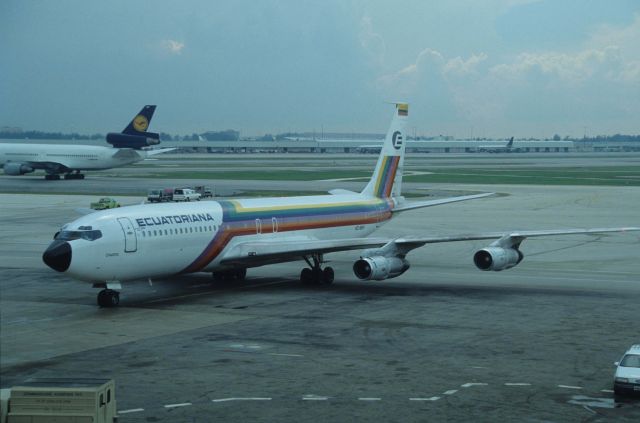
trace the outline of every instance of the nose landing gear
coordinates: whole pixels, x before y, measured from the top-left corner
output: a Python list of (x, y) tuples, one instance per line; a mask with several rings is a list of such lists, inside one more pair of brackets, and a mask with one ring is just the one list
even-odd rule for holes
[(300, 281), (305, 284), (322, 284), (329, 285), (333, 283), (334, 279), (334, 270), (329, 266), (322, 268), (324, 262), (322, 254), (316, 254), (309, 257), (304, 255), (304, 259), (310, 267), (302, 269), (300, 276)]
[(108, 308), (115, 307), (119, 305), (119, 292), (122, 288), (120, 282), (114, 281), (103, 283), (94, 283), (93, 286), (95, 288), (104, 288), (97, 294), (97, 303), (99, 307)]
[(97, 304), (101, 307), (107, 308), (110, 307), (116, 307), (119, 303), (119, 292), (114, 290), (108, 289), (103, 289), (98, 293), (97, 298)]

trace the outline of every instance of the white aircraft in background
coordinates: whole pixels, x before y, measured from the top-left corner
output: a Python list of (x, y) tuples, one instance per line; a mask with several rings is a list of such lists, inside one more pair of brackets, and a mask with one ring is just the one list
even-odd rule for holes
[(155, 105), (146, 105), (133, 119), (121, 133), (108, 133), (106, 140), (114, 147), (76, 145), (13, 143), (0, 143), (0, 164), (3, 168), (5, 174), (15, 176), (33, 172), (39, 169), (46, 171), (45, 180), (59, 180), (62, 173), (65, 179), (84, 179), (83, 170), (103, 170), (127, 165), (161, 153), (174, 150), (173, 148), (152, 150), (142, 149), (159, 143), (159, 134), (146, 132), (156, 107)]
[(96, 212), (82, 217), (64, 226), (43, 254), (43, 261), (53, 269), (102, 288), (96, 300), (100, 306), (116, 306), (123, 281), (197, 272), (212, 272), (216, 279), (244, 280), (248, 268), (289, 261), (305, 260), (308, 266), (302, 269), (300, 276), (302, 282), (331, 284), (335, 278), (333, 268), (324, 265), (323, 255), (331, 252), (364, 249), (353, 265), (354, 275), (363, 280), (382, 280), (399, 276), (409, 269), (408, 252), (429, 243), (491, 239), (499, 238), (474, 254), (474, 262), (479, 269), (498, 271), (516, 266), (524, 258), (519, 246), (526, 237), (572, 234), (634, 231), (640, 228), (615, 228), (514, 232), (510, 233), (386, 239), (366, 237), (400, 213), (413, 209), (487, 197), (493, 194), (480, 194), (420, 202), (407, 202), (400, 196), (405, 146), (404, 138), (409, 105), (398, 103), (384, 144), (371, 179), (362, 192), (358, 193), (340, 189), (330, 191), (330, 195), (229, 200), (177, 204), (137, 205)]
[(507, 152), (512, 152), (516, 149), (513, 148), (514, 137), (511, 137), (509, 141), (508, 141), (506, 145), (482, 145), (477, 148), (477, 152), (498, 153)]

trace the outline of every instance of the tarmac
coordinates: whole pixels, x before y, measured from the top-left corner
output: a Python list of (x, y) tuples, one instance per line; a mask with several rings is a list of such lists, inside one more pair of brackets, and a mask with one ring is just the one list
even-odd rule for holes
[[(119, 422), (300, 421), (596, 421), (637, 422), (640, 418), (640, 400), (612, 396), (613, 364), (631, 344), (640, 343), (637, 308), (640, 303), (640, 233), (540, 238), (523, 242), (524, 261), (515, 268), (500, 272), (481, 272), (472, 265), (473, 253), (490, 242), (471, 242), (429, 245), (407, 255), (412, 267), (399, 278), (376, 282), (358, 281), (351, 269), (357, 251), (327, 255), (336, 272), (336, 282), (328, 287), (303, 286), (297, 281), (302, 261), (251, 269), (243, 283), (213, 283), (208, 273), (124, 284), (120, 308), (102, 310), (95, 305), (97, 290), (47, 268), (39, 258), (59, 226), (78, 217), (73, 210), (96, 199), (79, 191), (68, 195), (0, 194), (0, 386), (6, 388), (32, 377), (104, 377), (116, 379)], [(625, 226), (639, 226), (640, 188), (616, 187), (441, 185), (439, 191), (498, 192), (505, 195), (402, 213), (375, 236), (437, 235), (535, 229)], [(109, 178), (97, 177), (74, 182), (109, 185)], [(123, 205), (140, 203), (143, 197), (116, 197)], [(243, 184), (248, 181), (228, 181), (229, 190)], [(434, 188), (414, 185), (408, 189)]]

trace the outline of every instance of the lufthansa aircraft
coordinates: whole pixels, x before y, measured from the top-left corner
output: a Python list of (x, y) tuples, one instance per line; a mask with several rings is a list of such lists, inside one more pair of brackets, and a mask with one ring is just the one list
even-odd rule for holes
[(3, 168), (5, 174), (15, 176), (33, 172), (38, 169), (46, 171), (45, 180), (59, 180), (62, 173), (65, 179), (84, 179), (83, 170), (102, 170), (127, 165), (173, 149), (158, 149), (154, 150), (142, 149), (159, 143), (159, 133), (146, 132), (156, 107), (155, 105), (146, 105), (133, 119), (121, 133), (107, 133), (107, 142), (113, 145), (113, 148), (109, 147), (81, 145), (68, 145), (13, 143), (0, 143), (0, 164)]
[(408, 111), (408, 104), (396, 104), (393, 120), (371, 179), (361, 193), (342, 190), (329, 191), (331, 195), (211, 201), (179, 204), (137, 205), (102, 211), (86, 215), (64, 226), (43, 254), (43, 261), (53, 269), (102, 289), (96, 300), (101, 307), (118, 305), (122, 281), (199, 272), (212, 272), (215, 279), (243, 280), (248, 268), (283, 262), (305, 260), (307, 265), (301, 271), (300, 278), (302, 282), (330, 284), (334, 279), (334, 269), (325, 265), (323, 254), (348, 250), (363, 250), (353, 266), (354, 275), (363, 280), (382, 280), (399, 276), (409, 269), (408, 252), (429, 243), (490, 239), (497, 239), (488, 246), (475, 253), (474, 262), (479, 269), (497, 271), (514, 267), (524, 258), (519, 246), (526, 237), (589, 233), (632, 231), (640, 228), (617, 228), (519, 232), (437, 237), (383, 239), (367, 237), (399, 213), (413, 209), (485, 197), (492, 194), (470, 195), (423, 202), (407, 202), (400, 196), (405, 145), (404, 140)]

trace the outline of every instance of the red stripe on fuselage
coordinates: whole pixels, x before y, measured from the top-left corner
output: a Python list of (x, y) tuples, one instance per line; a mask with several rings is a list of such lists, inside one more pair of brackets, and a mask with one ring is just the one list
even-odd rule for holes
[[(217, 257), (234, 237), (239, 236), (256, 235), (255, 220), (245, 220), (221, 225), (220, 231), (200, 255), (197, 259), (179, 273), (186, 273), (197, 272), (203, 269)], [(363, 224), (371, 224), (389, 220), (392, 215), (390, 209), (391, 205), (387, 201), (388, 208), (372, 213), (365, 213), (355, 216), (336, 215), (335, 217), (327, 216), (317, 219), (304, 222), (286, 222), (278, 223), (278, 232), (283, 232), (326, 228), (347, 226)]]

